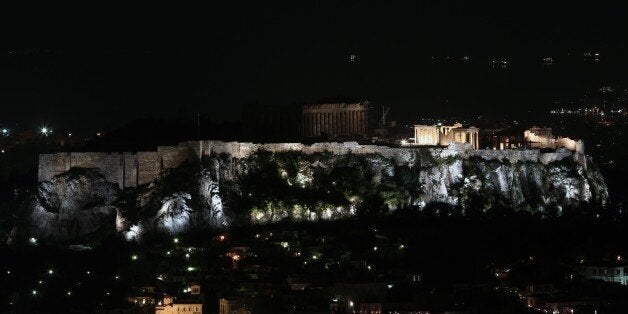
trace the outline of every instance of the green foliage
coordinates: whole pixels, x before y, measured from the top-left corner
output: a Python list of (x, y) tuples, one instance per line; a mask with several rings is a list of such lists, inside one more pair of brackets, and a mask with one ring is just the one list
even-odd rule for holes
[(379, 155), (356, 155), (352, 154), (338, 155), (327, 153), (304, 154), (299, 152), (289, 152), (273, 153), (265, 151), (260, 151), (238, 162), (241, 169), (247, 168), (231, 183), (221, 181), (221, 191), (226, 191), (223, 200), (231, 205), (229, 209), (236, 210), (238, 216), (264, 217), (272, 220), (286, 216), (290, 218), (299, 219), (307, 218), (306, 213), (314, 213), (319, 219), (324, 211), (330, 211), (334, 214), (347, 214), (353, 207), (358, 215), (378, 215), (390, 209), (400, 208), (408, 205), (410, 201), (419, 197), (421, 192), (421, 186), (418, 176), (418, 167), (411, 169), (407, 166), (401, 166)]

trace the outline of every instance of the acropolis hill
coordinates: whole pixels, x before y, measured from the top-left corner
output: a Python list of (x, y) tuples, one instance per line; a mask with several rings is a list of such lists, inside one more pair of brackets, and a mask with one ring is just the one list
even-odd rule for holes
[[(510, 207), (543, 215), (560, 214), (563, 208), (603, 205), (608, 198), (607, 187), (601, 174), (590, 158), (584, 155), (581, 144), (574, 150), (563, 147), (552, 149), (525, 148), (513, 149), (474, 149), (472, 143), (451, 142), (448, 146), (410, 146), (394, 147), (360, 144), (356, 142), (325, 142), (308, 145), (297, 143), (275, 143), (263, 144), (206, 140), (181, 142), (176, 146), (159, 146), (156, 151), (127, 153), (56, 153), (39, 155), (39, 185), (29, 207), (29, 225), (19, 230), (29, 230), (21, 237), (50, 237), (63, 240), (83, 235), (115, 221), (115, 229), (129, 240), (139, 239), (142, 233), (155, 229), (175, 235), (193, 227), (223, 228), (234, 223), (257, 223), (276, 222), (288, 219), (295, 221), (313, 221), (345, 218), (375, 210), (383, 214), (401, 208), (423, 209), (433, 205), (457, 208), (463, 214), (468, 211), (485, 211), (495, 207)], [(150, 217), (138, 220), (137, 211)]]
[(475, 149), (471, 144), (453, 143), (444, 148), (430, 147), (393, 147), (373, 145), (362, 145), (355, 142), (325, 142), (308, 145), (297, 143), (273, 143), (263, 144), (206, 140), (181, 142), (176, 146), (159, 146), (156, 151), (115, 153), (80, 152), (43, 154), (39, 156), (38, 182), (51, 180), (54, 176), (75, 168), (98, 168), (108, 181), (117, 184), (120, 188), (133, 187), (149, 183), (158, 177), (163, 170), (176, 168), (186, 161), (199, 161), (213, 154), (219, 155), (224, 154), (237, 159), (242, 159), (258, 151), (279, 152), (298, 152), (306, 154), (328, 152), (336, 155), (351, 154), (363, 155), (376, 154), (393, 159), (402, 164), (409, 163), (414, 151), (427, 150), (432, 154), (443, 156), (458, 156), (466, 159), (475, 156), (488, 160), (507, 160), (513, 163), (523, 161), (540, 162), (545, 165), (569, 157), (586, 167), (586, 157), (582, 152), (561, 148), (553, 152), (543, 152), (539, 149), (509, 150)]

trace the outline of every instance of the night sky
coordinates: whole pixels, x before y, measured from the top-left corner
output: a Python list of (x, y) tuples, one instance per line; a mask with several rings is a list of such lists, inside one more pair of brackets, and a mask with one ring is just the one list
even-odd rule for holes
[[(219, 121), (239, 119), (241, 104), (288, 104), (340, 97), (372, 101), (375, 106), (390, 105), (396, 119), (419, 117), (422, 113), (478, 113), (503, 112), (509, 114), (546, 110), (556, 97), (578, 97), (584, 90), (599, 88), (600, 84), (626, 84), (628, 69), (628, 22), (624, 7), (596, 2), (555, 4), (523, 2), (487, 5), (446, 1), (433, 4), (350, 1), (339, 3), (293, 1), (273, 4), (265, 1), (255, 4), (242, 3), (214, 5), (202, 8), (136, 8), (131, 9), (75, 8), (59, 15), (42, 12), (12, 16), (11, 34), (3, 60), (6, 83), (2, 87), (0, 124), (26, 128), (45, 124), (79, 128), (113, 127), (140, 117), (178, 117), (199, 112)], [(598, 65), (582, 63), (583, 52), (599, 52), (602, 57)], [(491, 69), (490, 60), (504, 57), (512, 65), (505, 71)], [(458, 60), (465, 55), (472, 58), (470, 64), (442, 64), (441, 59), (448, 56)], [(550, 69), (542, 67), (540, 60), (546, 56), (555, 57), (555, 65)], [(83, 14), (75, 14), (73, 9), (84, 10)], [(355, 62), (349, 61), (352, 54), (356, 56)]]

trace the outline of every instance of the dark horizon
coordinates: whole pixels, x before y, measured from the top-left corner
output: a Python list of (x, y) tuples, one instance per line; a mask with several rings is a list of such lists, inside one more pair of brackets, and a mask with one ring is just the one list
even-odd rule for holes
[[(628, 33), (620, 6), (586, 5), (531, 5), (525, 8), (466, 4), (455, 2), (440, 4), (389, 4), (371, 5), (359, 2), (340, 4), (260, 4), (236, 7), (224, 4), (210, 8), (202, 23), (160, 24), (153, 20), (99, 24), (99, 18), (89, 21), (76, 17), (84, 29), (65, 32), (75, 19), (51, 24), (43, 20), (31, 24), (23, 23), (22, 37), (34, 35), (32, 44), (10, 43), (5, 59), (9, 78), (2, 101), (12, 107), (3, 113), (1, 124), (29, 128), (44, 125), (81, 129), (116, 127), (138, 118), (166, 118), (198, 112), (216, 121), (239, 121), (241, 105), (253, 103), (269, 105), (309, 102), (338, 96), (370, 101), (375, 106), (390, 106), (393, 119), (416, 117), (422, 114), (485, 114), (501, 110), (508, 116), (549, 110), (549, 104), (562, 97), (575, 98), (606, 85), (626, 86), (628, 82), (624, 75), (628, 66), (626, 39)], [(492, 59), (509, 61), (509, 69), (493, 69), (489, 64)], [(600, 61), (595, 64), (582, 60), (585, 52), (600, 53)], [(548, 55), (556, 60), (552, 68), (543, 66), (541, 59)], [(459, 60), (464, 56), (472, 57), (468, 65)], [(456, 64), (442, 64), (449, 55)]]

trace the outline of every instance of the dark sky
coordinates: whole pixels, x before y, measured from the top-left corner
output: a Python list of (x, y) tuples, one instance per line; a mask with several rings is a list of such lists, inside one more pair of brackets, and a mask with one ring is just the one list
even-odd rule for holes
[[(2, 87), (0, 124), (39, 125), (43, 123), (76, 127), (115, 126), (139, 117), (170, 117), (198, 111), (219, 120), (239, 119), (239, 106), (245, 103), (286, 104), (339, 96), (370, 100), (374, 105), (390, 105), (396, 117), (419, 117), (423, 113), (475, 113), (544, 110), (555, 96), (577, 95), (583, 90), (605, 84), (625, 84), (628, 80), (628, 20), (625, 6), (600, 2), (551, 4), (522, 2), (477, 5), (470, 2), (439, 1), (432, 3), (407, 1), (371, 3), (367, 1), (322, 2), (290, 1), (282, 2), (258, 1), (254, 4), (242, 2), (216, 4), (201, 8), (70, 8), (62, 13), (22, 11), (9, 22), (10, 38), (3, 60), (6, 83)], [(471, 65), (449, 65), (431, 64), (431, 57), (460, 56), (472, 56)], [(580, 62), (585, 51), (600, 52), (603, 60), (595, 67)], [(512, 66), (506, 71), (491, 70), (489, 60), (506, 57)], [(553, 55), (557, 65), (549, 70), (541, 66), (540, 58)], [(348, 61), (351, 54), (357, 55), (357, 62)]]

